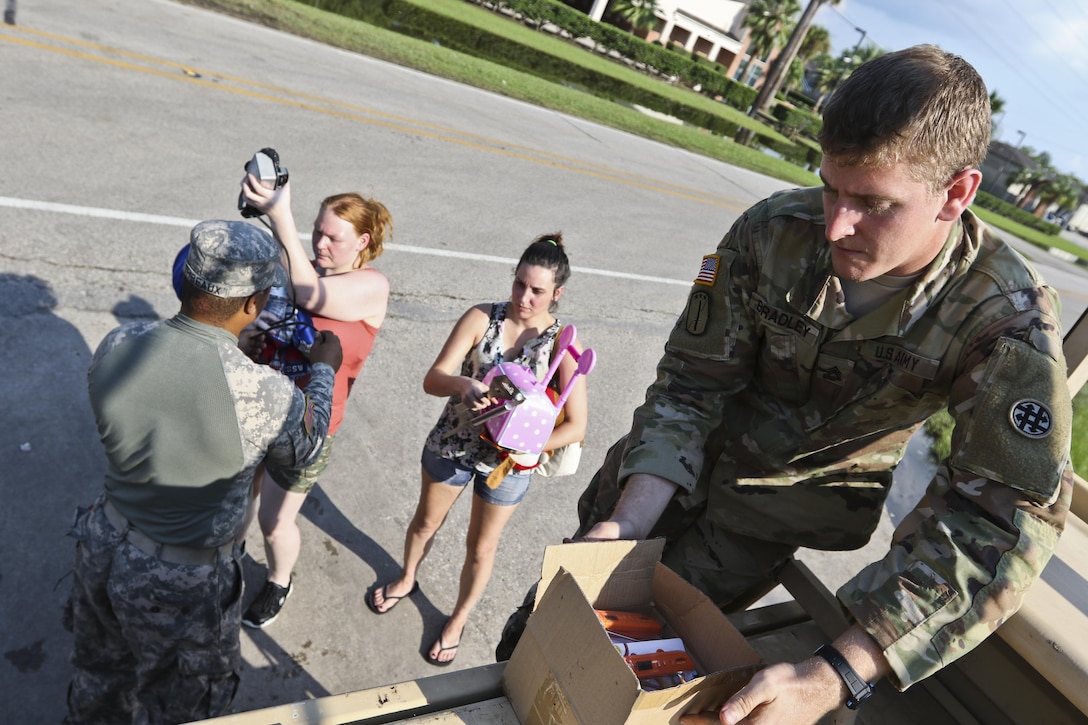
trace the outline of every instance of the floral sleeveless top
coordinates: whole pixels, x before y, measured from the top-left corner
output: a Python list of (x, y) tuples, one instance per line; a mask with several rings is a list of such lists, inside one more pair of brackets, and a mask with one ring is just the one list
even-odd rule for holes
[[(492, 303), (489, 325), (479, 344), (468, 353), (461, 367), (461, 375), (481, 381), (491, 368), (500, 363), (507, 362), (516, 363), (532, 370), (539, 381), (546, 373), (550, 365), (552, 347), (560, 326), (558, 319), (539, 336), (528, 341), (512, 359), (505, 359), (501, 334), (509, 302)], [(495, 468), (501, 460), (498, 449), (493, 445), (481, 439), (482, 426), (470, 426), (457, 430), (462, 420), (458, 412), (464, 410), (459, 404), (459, 398), (455, 396), (448, 400), (437, 422), (426, 439), (425, 448), (435, 454), (458, 462), (461, 466), (486, 472)]]

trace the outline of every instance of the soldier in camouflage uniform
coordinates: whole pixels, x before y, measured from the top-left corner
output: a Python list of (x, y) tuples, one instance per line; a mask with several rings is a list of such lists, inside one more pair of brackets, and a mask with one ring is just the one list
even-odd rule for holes
[(71, 533), (77, 540), (74, 579), (65, 622), (75, 635), (72, 659), (75, 672), (68, 691), (69, 723), (172, 723), (202, 719), (226, 713), (239, 681), (242, 577), (238, 539), (244, 522), (255, 468), (264, 457), (286, 467), (305, 467), (320, 450), (327, 430), (335, 369), (340, 365), (340, 343), (330, 334), (315, 343), (311, 356), (313, 376), (304, 393), (275, 370), (253, 363), (237, 347), (239, 332), (260, 314), (273, 283), (284, 284), (278, 245), (264, 232), (243, 222), (207, 221), (192, 229), (180, 313), (170, 320), (122, 326), (109, 334), (97, 349), (88, 373), (89, 393), (108, 461), (103, 495), (90, 507), (77, 510)]
[[(968, 209), (981, 179), (979, 167), (989, 142), (990, 116), (987, 89), (971, 65), (932, 46), (918, 46), (865, 63), (841, 86), (826, 109), (821, 137), (823, 187), (779, 193), (746, 211), (712, 254), (706, 256), (630, 433), (615, 445), (579, 502), (580, 538), (597, 539), (667, 537), (664, 561), (728, 611), (742, 609), (772, 587), (775, 571), (800, 547), (840, 551), (861, 547), (871, 537), (907, 439), (928, 416), (945, 407), (955, 420), (951, 455), (942, 462), (921, 503), (897, 526), (888, 555), (857, 573), (836, 594), (855, 624), (831, 644), (865, 684), (884, 677), (903, 690), (974, 648), (1013, 613), (1055, 549), (1071, 499), (1071, 415), (1056, 293)], [(868, 693), (850, 691), (830, 649), (801, 663), (769, 666), (722, 708), (721, 722), (733, 724), (755, 709), (769, 722), (810, 723), (849, 700), (855, 707)]]

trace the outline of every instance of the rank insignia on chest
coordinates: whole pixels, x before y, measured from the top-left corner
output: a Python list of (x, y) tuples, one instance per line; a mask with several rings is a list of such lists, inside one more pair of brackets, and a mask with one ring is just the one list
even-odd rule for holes
[(835, 365), (831, 365), (826, 367), (819, 367), (818, 370), (823, 379), (829, 382), (837, 384), (841, 384), (845, 378), (845, 377), (839, 367)]
[(1053, 425), (1053, 418), (1048, 408), (1038, 400), (1024, 399), (1013, 404), (1009, 412), (1009, 418), (1014, 428), (1024, 436), (1035, 439), (1046, 437), (1051, 432)]
[(705, 255), (701, 263), (700, 269), (694, 281), (695, 284), (710, 286), (715, 284), (720, 264), (721, 255)]

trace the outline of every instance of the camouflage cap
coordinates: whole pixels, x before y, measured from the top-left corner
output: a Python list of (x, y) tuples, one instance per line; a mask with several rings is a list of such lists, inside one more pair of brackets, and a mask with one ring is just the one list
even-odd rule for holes
[(197, 288), (214, 296), (226, 298), (247, 296), (274, 286), (286, 286), (286, 276), (280, 263), (280, 246), (270, 235), (247, 222), (235, 221), (209, 220), (198, 223), (190, 232), (190, 247), (184, 268), (184, 276)]

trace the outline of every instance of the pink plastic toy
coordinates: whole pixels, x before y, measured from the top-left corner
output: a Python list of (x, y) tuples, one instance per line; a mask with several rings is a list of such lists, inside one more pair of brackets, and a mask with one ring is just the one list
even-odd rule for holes
[[(595, 366), (595, 353), (591, 348), (578, 353), (573, 345), (578, 331), (572, 324), (562, 330), (550, 367), (542, 380), (537, 380), (529, 369), (514, 363), (501, 363), (493, 367), (481, 382), (488, 384), (499, 375), (505, 375), (518, 390), (524, 399), (515, 403), (499, 414), (487, 417), (485, 424), (494, 442), (504, 448), (520, 453), (536, 455), (541, 452), (555, 425), (556, 419), (572, 389), (578, 375), (587, 375)], [(547, 383), (556, 373), (565, 353), (572, 354), (578, 365), (574, 375), (553, 404), (547, 393)]]

